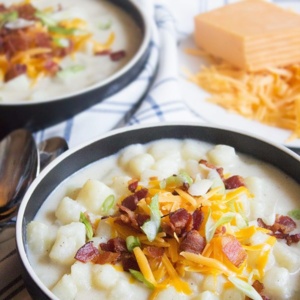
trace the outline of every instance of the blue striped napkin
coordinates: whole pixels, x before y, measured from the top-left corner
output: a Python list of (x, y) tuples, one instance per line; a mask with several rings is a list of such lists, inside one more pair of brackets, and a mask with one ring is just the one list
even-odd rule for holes
[[(150, 56), (143, 70), (136, 80), (115, 95), (92, 107), (72, 118), (49, 128), (35, 133), (36, 143), (53, 136), (63, 136), (71, 148), (96, 137), (112, 129), (123, 126), (130, 126), (134, 124), (173, 121), (205, 122), (204, 118), (190, 109), (186, 100), (187, 93), (181, 84), (182, 80), (179, 76), (179, 68), (178, 59), (180, 40), (190, 36), (193, 29), (193, 16), (199, 13), (236, 1), (237, 0), (151, 0), (136, 0), (150, 17), (152, 21), (152, 35)], [(14, 236), (14, 226), (0, 231), (0, 300), (19, 299), (27, 300), (31, 299), (26, 290), (20, 274), (20, 264), (17, 259)], [(287, 7), (293, 7), (300, 12), (300, 0), (275, 0), (273, 1)], [(149, 89), (145, 97), (144, 93)]]

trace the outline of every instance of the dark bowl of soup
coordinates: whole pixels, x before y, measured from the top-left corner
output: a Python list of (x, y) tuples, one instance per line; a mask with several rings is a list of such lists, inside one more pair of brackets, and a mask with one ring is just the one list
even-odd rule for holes
[[(0, 90), (0, 136), (4, 136), (9, 132), (17, 128), (26, 128), (32, 131), (36, 131), (63, 121), (96, 104), (123, 89), (137, 77), (144, 68), (149, 56), (151, 31), (148, 19), (140, 7), (130, 0), (122, 1), (118, 0), (110, 1), (100, 0), (51, 2), (34, 0), (29, 3), (17, 3), (14, 7), (10, 1), (4, 1), (5, 12), (11, 18), (6, 18), (3, 27), (6, 43), (2, 48), (2, 80)], [(10, 47), (12, 43), (19, 46)]]
[(299, 223), (300, 157), (287, 148), (246, 133), (218, 127), (193, 124), (165, 124), (130, 127), (108, 133), (89, 142), (67, 151), (44, 169), (28, 190), (20, 207), (17, 219), (17, 250), (22, 263), (25, 284), (32, 297), (38, 299), (115, 299), (120, 296), (132, 299), (203, 299), (228, 297), (242, 299), (247, 296), (257, 300), (267, 296), (273, 299), (298, 299), (300, 271)]

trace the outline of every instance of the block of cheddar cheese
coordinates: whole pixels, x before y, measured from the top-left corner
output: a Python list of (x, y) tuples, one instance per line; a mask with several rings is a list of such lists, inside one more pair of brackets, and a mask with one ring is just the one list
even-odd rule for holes
[(194, 36), (196, 44), (207, 52), (226, 61), (239, 68), (249, 71), (255, 71), (262, 70), (268, 67), (285, 66), (291, 64), (300, 62), (300, 14), (282, 8), (274, 4), (261, 0), (246, 0), (230, 4), (206, 13), (200, 14), (195, 17), (195, 29)]

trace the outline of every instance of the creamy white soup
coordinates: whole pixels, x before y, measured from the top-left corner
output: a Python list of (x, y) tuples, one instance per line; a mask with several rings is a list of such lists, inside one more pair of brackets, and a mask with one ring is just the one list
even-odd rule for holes
[(43, 0), (35, 0), (19, 2), (9, 0), (1, 1), (0, 10), (0, 32), (2, 43), (0, 50), (0, 101), (4, 103), (35, 101), (47, 100), (72, 94), (95, 85), (111, 76), (127, 64), (137, 52), (142, 40), (142, 34), (141, 30), (129, 15), (120, 8), (108, 1), (100, 0), (55, 0), (51, 1)]
[(47, 199), (32, 222), (27, 227), (28, 254), (31, 265), (39, 278), (59, 299), (165, 299), (192, 300), (259, 299), (300, 299), (300, 244), (299, 239), (300, 185), (274, 167), (239, 153), (228, 145), (213, 145), (193, 140), (162, 139), (145, 145), (139, 144), (131, 145), (114, 155), (100, 160), (82, 169), (60, 184)]

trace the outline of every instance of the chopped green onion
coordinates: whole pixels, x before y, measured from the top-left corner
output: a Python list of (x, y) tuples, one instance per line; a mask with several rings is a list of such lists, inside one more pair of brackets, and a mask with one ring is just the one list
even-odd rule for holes
[(262, 298), (260, 294), (248, 283), (234, 276), (230, 276), (228, 277), (229, 281), (233, 283), (237, 289), (241, 290), (245, 295), (254, 300), (262, 300)]
[(102, 212), (104, 213), (108, 213), (111, 208), (113, 208), (113, 207), (115, 203), (115, 196), (111, 194), (112, 195), (110, 195), (106, 198), (102, 204), (101, 209)]
[(41, 11), (36, 11), (35, 13), (35, 17), (37, 17), (42, 23), (48, 27), (52, 27), (57, 25), (57, 23), (55, 19), (51, 16), (51, 14)]
[(149, 207), (150, 209), (150, 220), (146, 221), (141, 227), (141, 228), (146, 235), (149, 241), (151, 242), (155, 239), (160, 227), (161, 219), (161, 217), (159, 207), (158, 194), (156, 194), (151, 200)]
[(160, 188), (164, 189), (167, 186), (172, 185), (170, 186), (175, 186), (177, 187), (182, 185), (185, 183), (189, 184), (190, 186), (193, 182), (193, 180), (186, 172), (182, 172), (177, 175), (173, 175), (165, 179), (160, 182)]
[(90, 240), (93, 236), (93, 231), (92, 226), (90, 222), (86, 216), (82, 211), (80, 214), (80, 222), (81, 222), (85, 225), (86, 229), (86, 235), (88, 240)]
[(128, 236), (126, 239), (126, 244), (128, 251), (132, 252), (135, 247), (140, 247), (141, 245), (139, 238), (134, 236)]
[(154, 285), (147, 280), (145, 278), (142, 273), (136, 270), (130, 269), (129, 270), (130, 274), (131, 273), (134, 278), (143, 283), (149, 288), (152, 289), (154, 289)]
[(51, 26), (48, 28), (50, 32), (66, 35), (74, 35), (74, 33), (78, 30), (75, 28), (67, 28), (59, 26)]
[(67, 78), (72, 75), (82, 71), (86, 68), (85, 67), (81, 65), (72, 65), (74, 66), (70, 66), (58, 72), (57, 71), (57, 76), (61, 78)]
[(0, 13), (0, 29), (5, 23), (14, 21), (18, 19), (18, 13), (17, 11), (14, 11), (10, 12)]
[(300, 220), (300, 209), (295, 209), (288, 212), (288, 214), (289, 216), (297, 220)]
[(64, 38), (53, 38), (53, 41), (58, 47), (65, 48), (69, 47), (70, 43), (70, 41), (68, 39)]
[(236, 215), (236, 214), (231, 212), (225, 213), (214, 225), (211, 216), (211, 211), (210, 209), (208, 218), (205, 229), (206, 240), (208, 243), (212, 239), (217, 228), (222, 225), (230, 222)]

